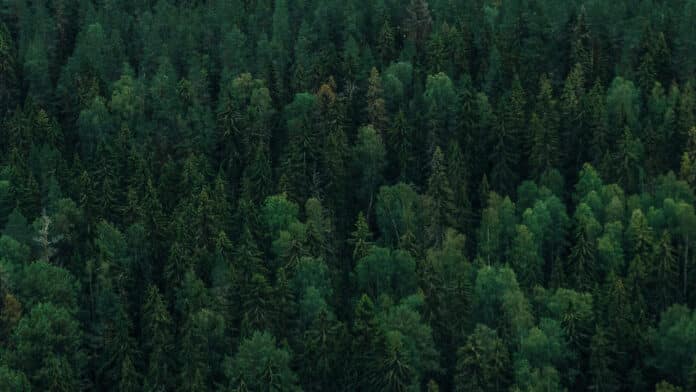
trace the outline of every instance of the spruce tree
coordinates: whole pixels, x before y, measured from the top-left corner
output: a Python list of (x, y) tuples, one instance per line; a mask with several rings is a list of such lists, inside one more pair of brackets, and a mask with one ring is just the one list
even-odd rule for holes
[(535, 110), (530, 119), (530, 125), (532, 137), (530, 156), (532, 173), (538, 178), (550, 169), (557, 168), (560, 161), (559, 130), (559, 119), (556, 104), (556, 100), (553, 95), (552, 87), (550, 81), (547, 77), (540, 78), (540, 89), (536, 101)]
[(383, 93), (381, 79), (380, 75), (377, 69), (373, 67), (370, 72), (370, 76), (368, 80), (367, 97), (367, 120), (378, 130), (384, 132), (388, 127), (388, 119), (385, 107), (385, 101), (383, 97)]
[(16, 100), (18, 92), (18, 78), (16, 64), (17, 60), (13, 41), (9, 31), (5, 23), (0, 23), (0, 75), (2, 75), (0, 78), (0, 118), (4, 117), (8, 111), (16, 105)]
[(431, 163), (431, 172), (428, 182), (428, 187), (425, 196), (425, 204), (428, 211), (428, 220), (426, 228), (430, 243), (435, 246), (439, 246), (443, 241), (446, 229), (453, 226), (455, 209), (453, 192), (450, 186), (446, 170), (444, 159), (444, 155), (439, 147), (436, 147)]
[(430, 32), (432, 27), (432, 18), (430, 14), (429, 6), (427, 0), (412, 0), (406, 8), (407, 12), (407, 16), (404, 22), (404, 29), (408, 34), (409, 39), (415, 43), (416, 47), (420, 48), (424, 43)]
[(143, 342), (142, 346), (147, 365), (146, 369), (145, 386), (148, 390), (157, 390), (171, 386), (171, 377), (174, 370), (171, 360), (173, 345), (173, 324), (163, 297), (156, 286), (149, 286), (142, 310), (141, 331)]
[(654, 301), (656, 314), (664, 311), (668, 306), (675, 302), (677, 291), (678, 293), (679, 268), (672, 242), (669, 232), (665, 230), (657, 243), (655, 244), (652, 258), (655, 262), (651, 269), (650, 275), (651, 285), (654, 291), (654, 297), (650, 300)]

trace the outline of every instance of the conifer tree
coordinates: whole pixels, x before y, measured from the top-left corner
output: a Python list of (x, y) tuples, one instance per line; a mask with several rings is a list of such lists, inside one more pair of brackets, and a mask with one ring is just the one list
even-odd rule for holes
[(580, 165), (584, 163), (588, 154), (582, 147), (588, 145), (590, 140), (585, 133), (585, 129), (587, 125), (585, 103), (586, 105), (585, 90), (585, 76), (583, 66), (578, 62), (573, 68), (566, 78), (561, 96), (560, 104), (561, 120), (562, 128), (560, 135), (563, 141), (563, 155), (569, 163), (569, 168), (571, 173), (576, 172), (580, 169)]
[(324, 390), (339, 382), (343, 381), (343, 371), (339, 367), (340, 354), (345, 348), (346, 331), (344, 325), (325, 309), (321, 309), (310, 326), (304, 333), (304, 342), (301, 356), (305, 365), (301, 373), (303, 386), (308, 390)]
[(595, 260), (596, 246), (590, 233), (588, 233), (586, 228), (581, 225), (577, 227), (575, 243), (571, 250), (569, 271), (575, 282), (575, 287), (581, 291), (587, 291), (591, 290), (596, 278), (595, 271)]
[(0, 75), (2, 75), (0, 85), (0, 116), (4, 117), (9, 110), (16, 104), (16, 99), (18, 92), (18, 82), (16, 64), (17, 59), (13, 42), (9, 31), (5, 23), (0, 23)]
[(353, 154), (355, 158), (355, 168), (360, 174), (360, 181), (358, 189), (361, 203), (365, 208), (367, 217), (369, 218), (374, 200), (374, 194), (382, 180), (385, 163), (384, 159), (386, 154), (384, 145), (380, 134), (371, 126), (360, 128), (354, 149)]
[(385, 18), (383, 23), (380, 28), (377, 39), (377, 51), (383, 64), (387, 64), (393, 58), (393, 54), (395, 46), (395, 36), (394, 29), (391, 25), (389, 19)]
[(483, 325), (479, 324), (467, 340), (466, 344), (458, 349), (454, 387), (454, 391), (470, 391), (481, 390), (502, 391), (506, 389), (509, 381), (509, 355), (506, 347), (495, 331)]
[(363, 294), (359, 299), (355, 307), (353, 325), (351, 330), (352, 334), (351, 351), (352, 365), (350, 371), (351, 381), (351, 385), (362, 390), (371, 390), (371, 383), (373, 382), (376, 372), (374, 367), (378, 365), (377, 360), (378, 350), (382, 347), (383, 341), (383, 336), (377, 323), (375, 312), (374, 304), (368, 296)]
[(458, 98), (451, 80), (445, 73), (440, 73), (428, 76), (426, 82), (426, 87), (423, 97), (423, 103), (425, 107), (425, 119), (428, 132), (427, 140), (429, 153), (437, 147), (444, 148), (450, 141), (455, 140), (455, 131), (457, 127), (458, 113)]
[(685, 84), (681, 90), (677, 111), (677, 137), (679, 137), (681, 141), (688, 140), (688, 135), (692, 127), (694, 127), (696, 123), (696, 114), (694, 114), (696, 107), (696, 93), (693, 79), (689, 79)]
[(432, 18), (430, 14), (429, 6), (427, 0), (412, 0), (407, 7), (407, 17), (404, 21), (404, 30), (408, 32), (409, 39), (413, 41), (417, 47), (421, 47), (424, 43), (430, 32), (432, 27)]
[(297, 385), (297, 377), (290, 367), (292, 357), (286, 349), (279, 348), (274, 337), (268, 333), (256, 331), (241, 343), (235, 356), (226, 358), (223, 367), (231, 391), (235, 386), (239, 390), (268, 390), (299, 391), (300, 389)]
[(414, 180), (417, 176), (413, 172), (415, 169), (413, 151), (414, 153), (414, 146), (413, 133), (407, 120), (404, 112), (400, 110), (395, 117), (391, 128), (387, 130), (386, 141), (386, 146), (391, 157), (388, 161), (394, 163), (396, 167), (395, 171), (398, 178), (402, 181)]
[(287, 191), (294, 198), (298, 200), (304, 200), (308, 194), (310, 187), (310, 180), (315, 174), (320, 145), (318, 132), (315, 128), (317, 111), (317, 101), (314, 95), (304, 93), (296, 95), (294, 100), (285, 109), (287, 121), (288, 137), (287, 149), (283, 163), (281, 182), (287, 183), (287, 189), (281, 189)]
[(347, 218), (342, 212), (346, 206), (345, 192), (349, 184), (348, 177), (350, 173), (349, 161), (350, 149), (346, 132), (346, 98), (342, 96), (337, 96), (335, 83), (332, 79), (327, 83), (323, 84), (317, 94), (320, 102), (322, 127), (326, 129), (327, 133), (321, 159), (321, 189), (315, 191), (314, 196), (323, 196), (323, 201), (327, 209), (334, 212), (333, 218), (338, 231), (343, 233)]
[(592, 37), (587, 21), (587, 14), (586, 7), (582, 5), (574, 22), (571, 33), (571, 59), (570, 64), (577, 67), (578, 64), (581, 72), (588, 76), (596, 76), (593, 58)]
[(273, 10), (272, 36), (271, 45), (274, 53), (273, 64), (273, 79), (275, 82), (275, 92), (280, 102), (286, 102), (287, 98), (287, 83), (288, 69), (290, 64), (291, 36), (292, 38), (290, 23), (288, 6), (286, 0), (276, 0)]
[(674, 253), (671, 236), (668, 231), (664, 231), (659, 241), (655, 244), (652, 258), (655, 262), (650, 273), (651, 286), (654, 286), (654, 297), (652, 300), (656, 305), (656, 312), (659, 313), (663, 311), (675, 301), (675, 295), (678, 290), (679, 270), (678, 262)]
[(594, 389), (600, 391), (611, 391), (616, 390), (619, 384), (617, 375), (614, 370), (612, 354), (616, 348), (614, 344), (609, 340), (610, 338), (605, 330), (599, 326), (592, 338), (590, 347), (591, 355), (589, 361), (591, 380), (588, 384)]
[(410, 386), (414, 384), (415, 375), (413, 369), (408, 363), (403, 350), (403, 343), (399, 335), (389, 335), (385, 349), (385, 357), (379, 362), (376, 376), (374, 382), (376, 389), (384, 391), (395, 392), (408, 390)]
[(553, 168), (556, 168), (560, 160), (560, 154), (558, 122), (559, 121), (556, 103), (550, 82), (547, 77), (540, 78), (540, 89), (535, 106), (535, 110), (530, 119), (530, 126), (532, 135), (532, 139), (530, 155), (530, 160), (532, 164), (532, 172), (535, 176), (539, 177), (547, 171)]
[(352, 256), (353, 261), (356, 262), (366, 256), (369, 252), (372, 245), (371, 239), (373, 238), (368, 224), (363, 213), (359, 212), (355, 225), (355, 229), (352, 233), (349, 242), (353, 247)]
[(428, 182), (428, 186), (425, 197), (425, 203), (426, 207), (429, 211), (428, 215), (429, 219), (426, 229), (429, 238), (429, 242), (435, 246), (441, 245), (445, 234), (446, 228), (453, 226), (454, 213), (455, 209), (454, 204), (454, 195), (449, 183), (444, 160), (444, 155), (439, 147), (436, 147), (431, 163), (431, 172)]
[(519, 177), (520, 148), (523, 144), (522, 139), (525, 126), (524, 109), (525, 102), (524, 93), (518, 80), (516, 80), (511, 93), (503, 98), (498, 111), (498, 122), (495, 126), (491, 143), (491, 164), (490, 179), (494, 189), (504, 194), (510, 194), (512, 190), (510, 185), (516, 182)]
[(455, 142), (450, 145), (446, 155), (446, 168), (447, 178), (450, 183), (453, 194), (454, 211), (453, 218), (453, 227), (470, 237), (472, 232), (473, 214), (473, 210), (469, 187), (470, 173), (466, 165), (466, 162), (459, 144)]
[(383, 93), (381, 79), (380, 75), (377, 69), (373, 67), (370, 72), (370, 76), (368, 80), (367, 99), (367, 107), (368, 121), (379, 131), (384, 132), (388, 127), (388, 119), (385, 107), (385, 101), (383, 97)]
[(171, 361), (173, 342), (172, 330), (173, 326), (165, 301), (156, 286), (150, 286), (142, 309), (141, 331), (143, 338), (143, 349), (147, 365), (147, 370), (145, 380), (145, 385), (148, 390), (156, 390), (166, 388), (170, 386), (170, 378), (175, 370)]

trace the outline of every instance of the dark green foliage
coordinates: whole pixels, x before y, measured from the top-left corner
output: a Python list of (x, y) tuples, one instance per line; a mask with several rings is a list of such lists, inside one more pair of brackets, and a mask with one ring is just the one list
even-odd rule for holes
[(408, 0), (281, 0), (147, 1), (18, 0), (0, 2), (0, 390), (17, 391), (404, 391), (695, 391), (696, 223), (696, 50), (696, 1)]
[(455, 209), (454, 200), (454, 194), (449, 182), (445, 169), (444, 155), (440, 147), (436, 147), (431, 164), (431, 173), (427, 183), (428, 187), (425, 196), (424, 206), (429, 210), (430, 219), (427, 223), (426, 231), (429, 243), (435, 246), (440, 245), (444, 239), (446, 228), (454, 226), (453, 218)]
[(503, 391), (507, 389), (510, 381), (510, 359), (508, 351), (503, 342), (494, 330), (479, 324), (467, 340), (466, 344), (459, 348), (457, 354), (457, 361), (454, 385), (454, 390), (463, 392), (480, 390)]
[(3, 365), (0, 369), (0, 386), (4, 389), (10, 391), (10, 390), (14, 391), (23, 392), (30, 391), (31, 389), (30, 385), (25, 375), (21, 372), (16, 371), (9, 368)]
[(355, 271), (356, 281), (361, 291), (369, 294), (372, 298), (376, 299), (381, 295), (389, 295), (393, 300), (397, 300), (405, 296), (414, 292), (416, 288), (416, 280), (415, 261), (409, 253), (401, 250), (391, 251), (386, 248), (374, 247), (365, 257), (358, 261)]
[(319, 131), (317, 127), (317, 100), (314, 95), (307, 93), (299, 93), (284, 110), (288, 133), (288, 138), (282, 166), (282, 172), (280, 182), (281, 190), (287, 191), (293, 199), (304, 200), (309, 194), (312, 185), (312, 181), (318, 169), (319, 149), (321, 145)]
[(297, 385), (297, 376), (290, 368), (291, 354), (285, 349), (277, 347), (275, 339), (270, 333), (254, 332), (251, 337), (241, 342), (237, 353), (232, 357), (228, 357), (223, 364), (225, 376), (227, 380), (228, 390), (232, 391), (244, 384), (248, 390), (276, 390), (291, 391), (300, 390)]
[(156, 390), (167, 387), (171, 382), (170, 378), (173, 371), (173, 365), (171, 356), (173, 347), (173, 327), (171, 318), (168, 312), (163, 298), (159, 292), (156, 286), (149, 286), (142, 311), (141, 330), (143, 341), (143, 354), (147, 361), (145, 384), (149, 390)]
[(33, 231), (29, 225), (27, 220), (18, 207), (16, 208), (8, 215), (3, 234), (12, 238), (24, 245), (31, 245), (33, 237)]
[(13, 353), (11, 357), (12, 363), (26, 374), (30, 374), (28, 378), (33, 389), (65, 391), (74, 390), (80, 386), (83, 375), (85, 357), (80, 347), (81, 335), (78, 323), (66, 310), (50, 304), (38, 304), (20, 322), (15, 329), (12, 339)]
[[(657, 367), (665, 377), (676, 382), (680, 385), (686, 385), (689, 378), (691, 363), (695, 350), (693, 336), (684, 332), (692, 328), (694, 321), (693, 313), (679, 304), (669, 308), (663, 313), (660, 321), (652, 339), (655, 350), (655, 356), (653, 359)], [(667, 345), (672, 345), (669, 349)]]
[(40, 262), (35, 262), (25, 266), (19, 274), (18, 281), (19, 286), (17, 291), (21, 302), (28, 310), (40, 303), (50, 303), (74, 313), (78, 312), (78, 299), (79, 285), (71, 273), (64, 269), (42, 261)]
[(383, 178), (383, 172), (385, 164), (385, 148), (380, 134), (371, 126), (359, 128), (356, 143), (353, 152), (357, 177), (357, 187), (358, 194), (361, 204), (365, 206), (367, 216), (369, 217), (374, 200), (374, 195)]

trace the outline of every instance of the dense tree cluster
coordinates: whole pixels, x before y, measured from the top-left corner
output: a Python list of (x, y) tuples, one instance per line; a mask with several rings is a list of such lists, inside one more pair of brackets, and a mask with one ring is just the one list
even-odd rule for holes
[(0, 2), (0, 390), (15, 391), (507, 391), (696, 391), (696, 0), (188, 0), (15, 0)]

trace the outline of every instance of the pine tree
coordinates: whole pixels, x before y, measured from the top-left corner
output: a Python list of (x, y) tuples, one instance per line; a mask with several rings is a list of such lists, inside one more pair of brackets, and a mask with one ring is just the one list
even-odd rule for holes
[(689, 133), (692, 127), (696, 126), (696, 86), (693, 85), (696, 83), (693, 79), (689, 79), (685, 84), (681, 90), (677, 111), (677, 140), (683, 142), (689, 139)]
[(319, 154), (318, 149), (321, 145), (318, 132), (315, 126), (317, 113), (317, 100), (315, 96), (307, 93), (296, 94), (292, 103), (287, 106), (285, 110), (287, 121), (288, 137), (287, 150), (282, 165), (281, 183), (287, 183), (287, 189), (280, 189), (287, 191), (292, 198), (298, 200), (305, 200), (311, 187), (310, 180), (317, 170), (316, 165)]
[(596, 246), (593, 239), (584, 227), (579, 226), (576, 231), (576, 239), (575, 244), (571, 250), (570, 263), (568, 271), (574, 279), (575, 287), (580, 291), (590, 291), (596, 280), (595, 267), (595, 260)]
[(143, 339), (142, 347), (147, 361), (147, 370), (145, 380), (146, 389), (154, 391), (170, 387), (171, 378), (175, 370), (171, 361), (173, 342), (172, 332), (173, 326), (165, 301), (156, 286), (150, 286), (142, 309), (141, 332)]
[(297, 305), (294, 292), (285, 269), (281, 267), (277, 270), (275, 284), (273, 288), (273, 294), (275, 308), (271, 311), (274, 317), (273, 324), (274, 335), (282, 339), (292, 339), (296, 330), (297, 310)]
[(359, 211), (355, 226), (355, 230), (351, 233), (351, 237), (349, 240), (349, 244), (353, 246), (352, 257), (353, 262), (356, 263), (368, 254), (372, 246), (372, 234), (368, 224), (363, 213)]
[(183, 280), (186, 273), (194, 267), (194, 261), (190, 250), (186, 249), (180, 242), (176, 241), (171, 246), (164, 266), (164, 270), (165, 294), (169, 300), (173, 300)]
[(323, 308), (315, 317), (310, 326), (304, 333), (301, 355), (303, 366), (302, 374), (303, 385), (309, 387), (306, 389), (319, 391), (329, 389), (337, 382), (342, 381), (342, 370), (339, 364), (341, 358), (340, 353), (345, 347), (345, 327), (341, 322), (334, 319), (332, 314)]
[(388, 120), (383, 93), (380, 74), (374, 66), (370, 72), (370, 76), (368, 80), (367, 97), (367, 115), (369, 123), (373, 125), (378, 131), (385, 132), (388, 127)]
[(450, 145), (446, 155), (447, 159), (447, 177), (450, 183), (452, 189), (454, 206), (453, 227), (469, 237), (472, 233), (473, 223), (474, 218), (470, 196), (469, 183), (470, 170), (466, 167), (466, 162), (459, 144), (455, 142)]
[(212, 381), (212, 375), (219, 371), (223, 357), (218, 347), (226, 343), (224, 337), (224, 322), (223, 317), (208, 309), (190, 309), (181, 328), (180, 336), (179, 369), (178, 389), (193, 392), (210, 390)]
[(258, 143), (255, 147), (250, 163), (244, 170), (242, 181), (242, 193), (256, 204), (260, 203), (273, 192), (274, 186), (272, 182), (273, 176), (270, 158), (269, 146), (263, 143)]
[(427, 67), (429, 75), (439, 72), (444, 72), (448, 73), (447, 60), (448, 55), (446, 45), (446, 43), (449, 27), (445, 21), (434, 33), (431, 34), (426, 46), (428, 56)]
[(395, 117), (391, 128), (387, 131), (386, 140), (386, 144), (390, 157), (389, 162), (393, 162), (396, 167), (393, 171), (396, 173), (395, 177), (404, 182), (408, 182), (416, 179), (417, 175), (413, 173), (415, 170), (415, 165), (413, 165), (414, 157), (414, 147), (413, 132), (409, 124), (404, 112), (400, 110)]
[(16, 105), (16, 100), (18, 92), (18, 81), (16, 63), (16, 57), (15, 50), (10, 33), (5, 23), (0, 22), (0, 118), (4, 117), (8, 111)]
[(674, 253), (671, 236), (666, 229), (662, 235), (659, 241), (655, 244), (652, 258), (656, 263), (651, 266), (650, 277), (651, 285), (654, 290), (655, 298), (652, 299), (656, 305), (655, 313), (658, 314), (665, 310), (670, 305), (675, 302), (675, 295), (678, 291), (679, 269), (678, 262)]
[[(9, 293), (4, 293), (2, 300), (2, 309), (0, 312), (0, 340), (4, 343), (8, 343), (11, 334), (15, 327), (16, 327), (22, 316), (22, 305), (16, 297)], [(2, 289), (4, 292), (5, 288), (6, 282), (2, 282)]]
[(572, 39), (571, 43), (570, 64), (579, 68), (584, 75), (597, 77), (593, 56), (592, 37), (591, 33), (587, 24), (587, 14), (585, 6), (582, 5), (575, 20), (571, 35)]
[(393, 55), (395, 47), (395, 35), (393, 27), (392, 27), (388, 18), (385, 18), (383, 23), (378, 34), (377, 41), (377, 51), (381, 60), (382, 64), (387, 64), (393, 59), (394, 55)]
[(510, 134), (513, 138), (513, 148), (514, 154), (518, 159), (521, 155), (521, 150), (525, 143), (524, 136), (527, 126), (526, 110), (527, 102), (526, 93), (523, 88), (519, 77), (515, 74), (512, 84), (510, 92), (506, 99), (506, 104), (503, 110), (499, 111), (502, 121), (506, 122)]
[(273, 73), (273, 79), (275, 83), (275, 92), (279, 102), (287, 102), (287, 88), (286, 83), (290, 61), (290, 52), (292, 43), (290, 40), (292, 36), (291, 32), (288, 5), (286, 0), (275, 0), (272, 21), (272, 28), (273, 32), (272, 37), (271, 44), (274, 54), (272, 63)]
[(417, 48), (421, 48), (430, 33), (432, 25), (432, 20), (427, 0), (412, 0), (406, 8), (407, 14), (403, 28), (408, 34), (409, 39), (413, 41)]
[(42, 303), (33, 307), (29, 313), (23, 317), (15, 329), (11, 341), (14, 348), (12, 355), (13, 363), (17, 370), (24, 372), (31, 383), (32, 389), (66, 391), (79, 389), (80, 381), (85, 375), (85, 355), (81, 348), (82, 338), (82, 333), (77, 322), (67, 309), (48, 303)]
[(557, 168), (560, 161), (559, 132), (558, 129), (559, 124), (558, 113), (556, 107), (556, 102), (549, 79), (543, 76), (540, 81), (540, 91), (536, 101), (535, 110), (531, 117), (530, 124), (532, 135), (532, 139), (530, 155), (532, 173), (537, 177), (539, 177), (550, 169)]
[(615, 175), (622, 187), (628, 191), (642, 191), (645, 179), (644, 170), (642, 164), (644, 157), (644, 148), (641, 140), (634, 136), (634, 135), (627, 126), (619, 140), (616, 155), (614, 159)]
[(664, 32), (655, 33), (649, 25), (644, 32), (640, 50), (641, 54), (639, 66), (637, 68), (638, 83), (642, 91), (647, 95), (657, 81), (662, 84), (670, 82), (672, 78), (671, 71), (671, 56), (666, 42)]
[(7, 218), (6, 224), (2, 232), (2, 234), (10, 237), (20, 243), (28, 246), (32, 244), (33, 236), (32, 230), (27, 220), (19, 208), (15, 207)]
[(456, 130), (458, 126), (457, 122), (459, 118), (459, 104), (457, 95), (452, 80), (445, 74), (441, 72), (434, 75), (428, 75), (426, 82), (426, 88), (423, 94), (423, 103), (425, 111), (425, 124), (427, 131), (427, 153), (429, 154), (434, 151), (435, 147), (445, 148), (447, 144), (456, 139)]
[(488, 204), (489, 198), (491, 191), (488, 179), (486, 174), (484, 172), (479, 188), (478, 196), (479, 202), (481, 209), (487, 208)]
[(121, 366), (120, 379), (118, 384), (118, 388), (120, 392), (137, 392), (142, 384), (140, 380), (140, 376), (137, 372), (135, 368), (132, 360), (130, 356), (126, 356), (123, 360)]
[(504, 194), (512, 194), (513, 186), (519, 177), (519, 170), (520, 150), (523, 144), (522, 140), (526, 126), (524, 110), (525, 102), (524, 92), (517, 77), (514, 82), (512, 91), (501, 100), (498, 111), (498, 121), (494, 127), (491, 156), (490, 158), (491, 164), (490, 179), (494, 189)]
[(609, 133), (606, 122), (606, 106), (604, 89), (598, 80), (588, 92), (586, 96), (586, 105), (588, 112), (588, 126), (590, 130), (590, 135), (589, 150), (592, 163), (596, 167), (604, 174), (609, 174), (611, 153), (610, 150), (611, 143), (609, 139)]
[(696, 125), (689, 130), (687, 144), (682, 155), (680, 171), (680, 177), (692, 186), (692, 187), (696, 185)]
[(259, 331), (270, 330), (275, 317), (273, 308), (272, 297), (273, 292), (271, 286), (263, 275), (257, 273), (252, 275), (250, 279), (245, 285), (244, 289), (241, 293), (241, 298), (243, 317), (241, 328), (241, 332), (242, 336), (248, 336), (254, 331)]
[(242, 341), (236, 354), (232, 357), (228, 357), (225, 361), (223, 370), (230, 386), (229, 390), (274, 391), (283, 391), (296, 392), (301, 390), (297, 385), (297, 377), (290, 367), (292, 357), (288, 350), (277, 346), (275, 338), (270, 333), (257, 331)]
[(444, 238), (446, 228), (453, 226), (454, 213), (455, 209), (454, 204), (454, 196), (447, 177), (444, 159), (444, 155), (439, 147), (436, 147), (431, 163), (431, 172), (428, 182), (428, 187), (425, 196), (425, 204), (428, 211), (428, 221), (425, 228), (429, 238), (429, 242), (435, 246), (440, 246)]
[(555, 289), (566, 287), (567, 280), (566, 276), (565, 269), (562, 262), (560, 257), (556, 257), (553, 261), (551, 266), (551, 270), (549, 275), (548, 284), (549, 287)]
[(693, 390), (696, 386), (696, 358), (692, 359), (692, 364), (688, 375), (688, 379), (687, 386), (686, 385), (687, 390)]
[(510, 360), (507, 348), (495, 331), (483, 325), (479, 324), (467, 340), (466, 344), (458, 349), (456, 369), (454, 384), (454, 390), (460, 392), (484, 390), (497, 391), (505, 391), (509, 382), (510, 372)]
[(408, 363), (404, 353), (403, 344), (398, 336), (391, 336), (387, 344), (385, 356), (379, 363), (374, 382), (377, 390), (388, 392), (404, 392), (410, 389), (411, 385), (413, 385), (415, 376), (414, 371)]
[(366, 210), (366, 217), (369, 219), (374, 201), (375, 192), (383, 179), (383, 173), (385, 165), (385, 157), (386, 153), (383, 141), (379, 133), (371, 126), (359, 128), (355, 146), (352, 154), (355, 160), (354, 166), (359, 175), (358, 189), (357, 189), (361, 204)]
[(529, 291), (536, 285), (543, 281), (543, 260), (540, 256), (538, 246), (532, 233), (525, 225), (518, 225), (516, 228), (516, 234), (511, 253), (511, 263), (522, 286)]
[(331, 260), (334, 254), (332, 236), (332, 226), (330, 221), (326, 215), (326, 210), (318, 199), (314, 198), (309, 198), (305, 204), (306, 223), (305, 223), (307, 235), (306, 244), (307, 250), (310, 255), (317, 258), (321, 258), (325, 260)]
[(320, 114), (322, 122), (321, 127), (327, 131), (326, 139), (321, 158), (320, 172), (322, 181), (321, 190), (314, 192), (315, 197), (323, 197), (326, 208), (334, 213), (333, 219), (338, 232), (342, 233), (347, 223), (347, 217), (342, 213), (346, 208), (346, 201), (345, 194), (348, 185), (350, 150), (346, 133), (346, 112), (347, 99), (342, 96), (337, 96), (335, 83), (331, 79), (328, 83), (323, 84), (317, 94), (320, 102)]
[(24, 56), (23, 73), (24, 80), (28, 83), (28, 93), (32, 98), (40, 107), (45, 108), (51, 107), (51, 96), (53, 92), (53, 87), (50, 76), (50, 70), (49, 49), (45, 40), (38, 32), (29, 45)]
[(592, 338), (590, 348), (589, 371), (591, 378), (589, 384), (593, 390), (600, 391), (614, 391), (618, 389), (619, 385), (618, 379), (613, 367), (613, 353), (617, 348), (605, 330), (601, 327), (597, 327), (596, 331)]
[(585, 117), (586, 115), (586, 110), (584, 106), (586, 101), (585, 94), (585, 84), (584, 73), (582, 65), (577, 62), (567, 77), (565, 81), (561, 98), (561, 119), (562, 129), (561, 134), (563, 142), (563, 156), (567, 158), (567, 167), (570, 173), (574, 173), (580, 170), (580, 166), (584, 163), (589, 155), (583, 147), (589, 145), (590, 141), (585, 132), (587, 125)]
[(363, 390), (371, 390), (376, 371), (374, 367), (377, 365), (378, 351), (382, 345), (384, 339), (377, 323), (374, 305), (371, 299), (364, 293), (355, 306), (351, 345), (352, 365), (350, 370), (351, 376), (351, 387)]

